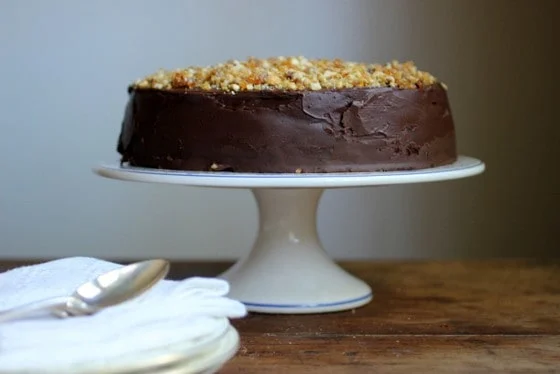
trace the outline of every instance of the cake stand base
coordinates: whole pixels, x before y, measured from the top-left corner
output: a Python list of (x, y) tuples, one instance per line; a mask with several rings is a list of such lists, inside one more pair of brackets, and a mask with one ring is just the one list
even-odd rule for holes
[(345, 310), (358, 307), (368, 303), (372, 297), (371, 289), (367, 284), (351, 275), (331, 260), (323, 248), (318, 237), (316, 226), (316, 212), (323, 189), (251, 189), (258, 203), (259, 215), (259, 232), (252, 250), (221, 276), (231, 283), (230, 297), (241, 301), (252, 311), (266, 313), (319, 313)]
[(250, 188), (258, 203), (259, 215), (259, 229), (257, 238), (251, 251), (221, 276), (229, 282), (231, 286), (229, 296), (243, 302), (251, 312), (292, 314), (336, 312), (356, 308), (367, 304), (373, 297), (371, 289), (367, 284), (348, 273), (331, 260), (322, 247), (317, 232), (317, 211), (319, 200), (324, 189), (331, 188), (380, 186), (441, 181), (469, 177), (482, 173), (485, 168), (484, 162), (470, 157), (460, 156), (455, 163), (430, 169), (409, 171), (365, 173), (285, 174), (266, 174), (215, 172), (196, 172), (150, 169), (117, 165), (104, 165), (94, 169), (98, 174), (108, 178), (131, 181), (217, 188)]

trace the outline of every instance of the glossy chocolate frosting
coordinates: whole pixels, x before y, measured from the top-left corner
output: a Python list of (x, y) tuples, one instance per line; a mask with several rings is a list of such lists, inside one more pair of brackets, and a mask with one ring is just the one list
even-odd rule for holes
[(273, 173), (359, 172), (420, 169), (452, 163), (457, 158), (454, 125), (445, 89), (439, 83), (418, 89), (370, 88), (312, 91), (248, 91), (235, 93), (180, 90), (129, 89), (129, 98), (117, 147), (122, 162), (134, 166), (180, 170)]

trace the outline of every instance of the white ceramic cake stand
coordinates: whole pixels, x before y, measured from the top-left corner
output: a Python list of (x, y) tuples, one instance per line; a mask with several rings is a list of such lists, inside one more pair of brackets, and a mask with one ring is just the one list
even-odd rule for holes
[(457, 162), (443, 167), (414, 171), (363, 173), (287, 174), (264, 174), (217, 172), (187, 172), (151, 169), (113, 165), (102, 165), (94, 170), (102, 176), (115, 179), (140, 182), (175, 184), (190, 186), (251, 189), (258, 203), (259, 217), (259, 232), (252, 250), (220, 276), (230, 282), (231, 288), (229, 296), (244, 303), (250, 311), (266, 313), (320, 313), (347, 310), (362, 306), (370, 302), (373, 296), (370, 286), (348, 273), (331, 260), (323, 248), (318, 237), (316, 223), (316, 214), (320, 197), (324, 189), (332, 188), (374, 186), (442, 181), (468, 177), (484, 172), (485, 163), (470, 157), (460, 156)]

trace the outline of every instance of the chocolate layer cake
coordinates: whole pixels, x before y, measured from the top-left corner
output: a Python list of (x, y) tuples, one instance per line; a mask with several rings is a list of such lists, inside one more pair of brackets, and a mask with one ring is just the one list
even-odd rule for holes
[(243, 62), (233, 61), (209, 67), (195, 67), (172, 71), (161, 71), (138, 81), (129, 87), (129, 98), (118, 143), (122, 163), (134, 166), (179, 170), (272, 173), (360, 172), (421, 169), (452, 163), (457, 158), (454, 125), (444, 85), (429, 74), (418, 70), (412, 63), (364, 64), (333, 60), (312, 60), (280, 57), (267, 59), (249, 59)]

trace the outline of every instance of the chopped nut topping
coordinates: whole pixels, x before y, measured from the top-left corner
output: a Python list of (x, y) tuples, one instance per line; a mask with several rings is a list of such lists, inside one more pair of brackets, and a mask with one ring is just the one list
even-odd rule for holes
[(169, 70), (161, 70), (142, 79), (137, 80), (132, 86), (136, 88), (200, 90), (225, 91), (233, 93), (241, 91), (282, 90), (288, 91), (311, 90), (327, 90), (348, 88), (371, 87), (417, 88), (436, 83), (437, 79), (429, 73), (418, 70), (413, 62), (403, 62), (393, 61), (384, 65), (350, 62), (337, 59), (308, 59), (304, 57), (281, 57), (264, 59), (250, 58), (243, 62), (232, 60), (212, 66), (202, 67), (191, 66), (183, 69)]

